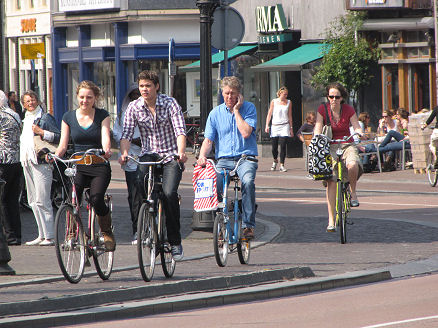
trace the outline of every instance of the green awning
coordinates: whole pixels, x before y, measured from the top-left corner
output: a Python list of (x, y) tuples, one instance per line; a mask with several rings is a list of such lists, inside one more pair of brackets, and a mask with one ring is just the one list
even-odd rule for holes
[[(228, 59), (231, 59), (235, 57), (243, 54), (249, 51), (258, 47), (258, 45), (241, 45), (229, 50), (228, 53)], [(181, 71), (185, 72), (190, 71), (196, 71), (200, 70), (200, 61), (197, 61), (182, 67), (179, 67), (178, 70)], [(213, 55), (212, 56), (212, 63), (213, 65), (218, 63), (224, 61), (224, 51), (222, 51)]]
[(325, 44), (319, 44), (305, 44), (293, 50), (264, 63), (251, 67), (251, 69), (258, 71), (297, 71), (301, 70), (301, 66), (321, 58), (329, 51), (331, 45)]

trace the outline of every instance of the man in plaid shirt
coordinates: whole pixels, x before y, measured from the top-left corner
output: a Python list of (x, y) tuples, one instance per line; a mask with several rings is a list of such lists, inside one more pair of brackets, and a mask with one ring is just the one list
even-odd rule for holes
[[(155, 161), (160, 157), (175, 154), (179, 156), (178, 162), (169, 159), (164, 165), (163, 172), (164, 211), (166, 217), (167, 237), (172, 249), (172, 255), (176, 261), (181, 260), (183, 256), (183, 249), (181, 244), (180, 223), (180, 208), (177, 190), (182, 176), (183, 164), (188, 160), (185, 153), (186, 141), (185, 123), (181, 108), (175, 99), (164, 94), (158, 92), (160, 87), (157, 73), (153, 71), (142, 71), (138, 76), (138, 84), (141, 95), (138, 99), (131, 102), (126, 110), (120, 144), (121, 154), (119, 161), (122, 165), (126, 163), (129, 148), (134, 132), (134, 127), (138, 125), (142, 147), (139, 157), (141, 161)], [(143, 182), (147, 168), (139, 165), (137, 169), (138, 181), (144, 194)]]

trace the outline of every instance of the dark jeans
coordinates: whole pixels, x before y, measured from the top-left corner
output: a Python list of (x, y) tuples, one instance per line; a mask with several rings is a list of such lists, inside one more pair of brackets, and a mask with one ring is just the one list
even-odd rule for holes
[[(3, 223), (2, 225), (3, 220), (0, 220), (0, 264), (4, 264), (9, 262), (11, 259), (11, 257), (8, 245), (5, 234), (4, 235)], [(0, 197), (4, 196), (3, 195), (3, 188), (5, 184), (4, 180), (0, 179)]]
[[(164, 164), (162, 169), (163, 177), (163, 181), (162, 185), (163, 189), (163, 204), (166, 221), (167, 234), (168, 242), (172, 245), (177, 245), (181, 244), (180, 223), (180, 208), (179, 199), (177, 191), (182, 177), (183, 167), (181, 169), (177, 161), (171, 161)], [(144, 183), (144, 179), (147, 179), (148, 167), (139, 165), (137, 169), (137, 179), (143, 198), (146, 198)], [(140, 158), (140, 161), (157, 161), (158, 157), (155, 155), (146, 154)]]
[(272, 147), (272, 152), (274, 160), (277, 160), (278, 156), (278, 146), (280, 143), (280, 163), (284, 164), (286, 155), (287, 137), (271, 137)]
[(77, 173), (74, 180), (78, 197), (81, 199), (84, 188), (89, 187), (90, 189), (90, 202), (98, 216), (104, 216), (108, 213), (109, 209), (105, 203), (104, 198), (106, 191), (111, 179), (111, 167), (107, 164), (95, 164), (91, 165), (77, 165)]
[(13, 164), (0, 164), (0, 179), (2, 179), (6, 182), (0, 202), (0, 215), (4, 228), (6, 236), (8, 242), (13, 241), (17, 241), (21, 242), (21, 221), (19, 207), (19, 197), (21, 189), (21, 180), (23, 177), (23, 171), (20, 163), (15, 163)]
[(132, 229), (134, 235), (137, 230), (138, 215), (142, 202), (142, 194), (138, 187), (138, 184), (136, 183), (137, 175), (137, 171), (125, 171), (125, 177), (127, 185), (128, 193), (128, 201), (130, 210), (132, 225)]

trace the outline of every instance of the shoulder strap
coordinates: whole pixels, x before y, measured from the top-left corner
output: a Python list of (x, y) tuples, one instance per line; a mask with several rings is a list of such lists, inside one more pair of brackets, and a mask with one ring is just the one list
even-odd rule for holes
[(325, 104), (324, 108), (325, 106), (326, 116), (326, 125), (331, 126), (331, 123), (328, 110), (327, 107), (327, 103), (325, 103)]

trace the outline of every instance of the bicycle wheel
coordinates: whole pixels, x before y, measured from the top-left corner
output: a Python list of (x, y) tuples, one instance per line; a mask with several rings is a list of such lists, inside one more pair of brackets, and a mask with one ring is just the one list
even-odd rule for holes
[(213, 230), (213, 234), (214, 252), (217, 264), (221, 267), (225, 266), (227, 262), (229, 249), (229, 242), (226, 224), (224, 215), (222, 212), (218, 212), (215, 217)]
[(438, 171), (434, 168), (433, 157), (432, 153), (430, 152), (429, 152), (427, 160), (426, 172), (427, 172), (428, 181), (431, 187), (435, 187), (437, 183), (438, 177)]
[[(92, 220), (94, 237), (94, 242), (92, 255), (96, 270), (99, 276), (103, 280), (108, 280), (112, 272), (114, 257), (114, 251), (105, 251), (104, 238), (97, 222), (96, 215), (93, 209), (93, 216)], [(109, 207), (112, 213), (112, 202), (110, 196), (106, 195), (105, 197), (105, 201)]]
[(237, 245), (238, 257), (241, 264), (249, 264), (251, 246), (250, 244), (250, 240), (248, 240), (242, 237), (242, 226), (241, 228), (242, 222), (242, 215), (239, 207), (238, 218), (238, 227), (239, 239)]
[(337, 182), (336, 206), (336, 225), (338, 226), (340, 234), (340, 240), (342, 244), (346, 243), (346, 221), (344, 208), (345, 206), (344, 201), (345, 201), (343, 189), (344, 187), (342, 182)]
[(139, 265), (140, 271), (143, 279), (148, 283), (152, 278), (154, 273), (156, 253), (157, 238), (155, 225), (153, 213), (149, 212), (149, 206), (147, 203), (143, 203), (140, 209), (139, 213), (137, 231), (137, 249)]
[(174, 273), (176, 265), (176, 262), (173, 257), (171, 251), (171, 247), (169, 243), (165, 241), (167, 235), (165, 223), (165, 219), (162, 206), (162, 201), (160, 198), (158, 201), (158, 221), (161, 225), (161, 230), (160, 228), (161, 234), (159, 239), (160, 249), (160, 255), (161, 263), (164, 275), (168, 278), (172, 277)]
[(81, 279), (83, 275), (85, 263), (86, 249), (83, 227), (79, 217), (74, 215), (72, 206), (64, 203), (57, 212), (55, 222), (55, 246), (58, 263), (65, 278), (71, 283), (78, 283)]

